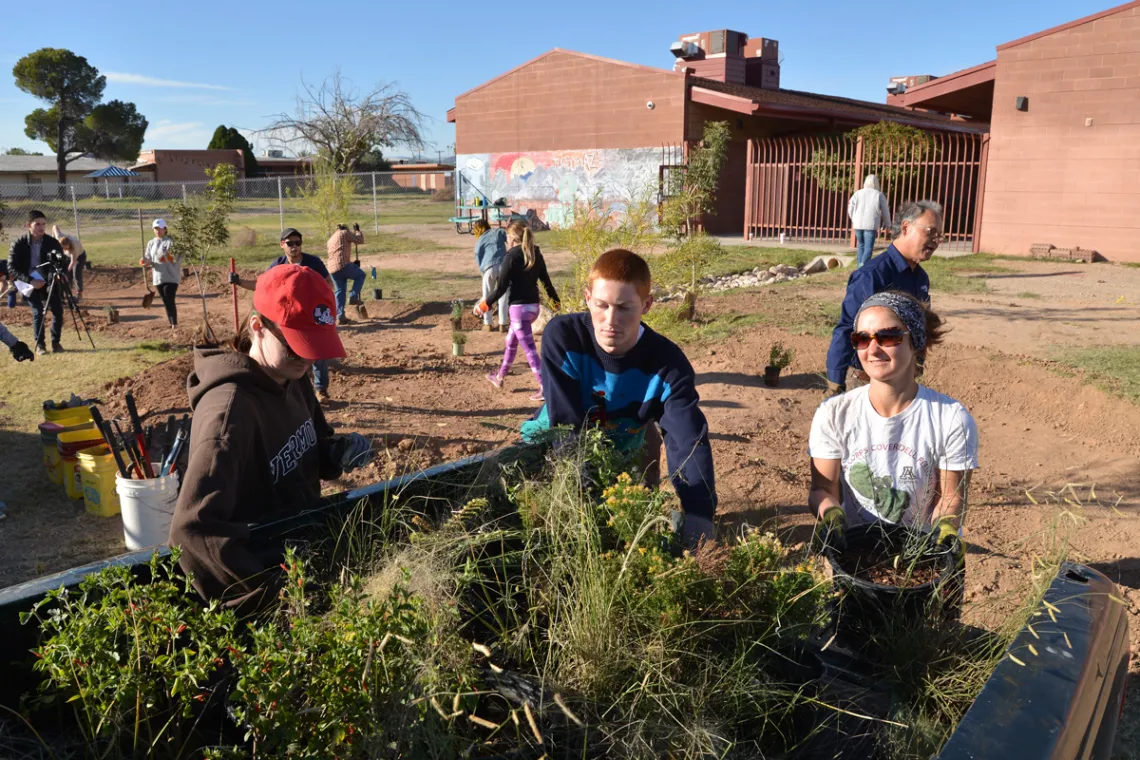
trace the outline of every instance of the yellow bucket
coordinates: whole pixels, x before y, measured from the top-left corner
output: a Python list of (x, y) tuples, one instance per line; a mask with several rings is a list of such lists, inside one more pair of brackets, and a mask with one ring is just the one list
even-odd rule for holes
[(66, 429), (56, 423), (44, 422), (39, 425), (40, 438), (43, 451), (43, 461), (50, 481), (56, 484), (62, 484), (62, 474), (61, 461), (58, 449), (58, 434)]
[(81, 424), (92, 420), (89, 406), (77, 406), (63, 409), (44, 409), (44, 419), (48, 422), (52, 422), (66, 427)]
[(68, 499), (79, 500), (84, 498), (82, 485), (80, 479), (77, 456), (78, 452), (98, 445), (103, 442), (101, 433), (96, 430), (93, 421), (84, 425), (59, 433), (57, 444), (61, 461), (62, 479)]
[(85, 449), (77, 453), (78, 467), (86, 511), (96, 516), (108, 517), (120, 514), (120, 504), (116, 488), (117, 467), (109, 448), (105, 445)]

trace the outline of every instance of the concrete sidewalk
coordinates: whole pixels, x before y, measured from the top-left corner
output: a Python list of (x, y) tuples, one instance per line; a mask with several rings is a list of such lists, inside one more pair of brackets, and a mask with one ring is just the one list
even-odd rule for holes
[[(788, 240), (782, 245), (775, 239), (761, 239), (745, 240), (742, 235), (718, 235), (717, 240), (723, 245), (730, 245), (817, 251), (824, 253), (842, 254), (854, 257), (856, 249), (852, 246), (842, 243), (817, 243)], [(934, 255), (943, 258), (954, 258), (972, 255), (972, 250), (947, 250), (941, 247)], [(878, 254), (886, 249), (890, 242), (875, 241), (874, 253)], [(964, 245), (961, 241), (954, 245)]]

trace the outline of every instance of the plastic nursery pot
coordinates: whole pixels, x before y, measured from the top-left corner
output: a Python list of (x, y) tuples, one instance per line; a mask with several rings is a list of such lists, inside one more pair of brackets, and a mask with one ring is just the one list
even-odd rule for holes
[(454, 356), (464, 356), (464, 344), (453, 343), (452, 350)]
[(777, 367), (767, 366), (764, 373), (764, 381), (767, 386), (772, 387), (778, 386), (781, 369)]
[(373, 288), (372, 291), (373, 299), (378, 301), (383, 299), (383, 292), (382, 288)]
[[(840, 616), (844, 627), (866, 627), (872, 631), (879, 630), (884, 619), (894, 621), (926, 618), (936, 606), (951, 599), (963, 579), (956, 571), (954, 555), (933, 543), (925, 532), (889, 523), (874, 523), (850, 528), (846, 531), (847, 549), (840, 553), (829, 546), (824, 552), (832, 571), (832, 581), (841, 593)], [(896, 557), (907, 547), (912, 549), (929, 541), (923, 551), (923, 564), (927, 564), (936, 572), (933, 579), (917, 585), (907, 586), (888, 585), (868, 580), (857, 566), (869, 556)], [(956, 617), (960, 610), (951, 606), (942, 610)]]

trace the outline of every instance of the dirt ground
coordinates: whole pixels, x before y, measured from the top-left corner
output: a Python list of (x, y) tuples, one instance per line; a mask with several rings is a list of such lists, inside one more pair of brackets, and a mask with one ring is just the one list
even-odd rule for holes
[[(1133, 652), (1140, 646), (1140, 407), (1052, 370), (1046, 357), (1058, 345), (1140, 344), (1140, 270), (1104, 265), (1004, 262), (1012, 271), (985, 275), (989, 294), (932, 296), (952, 328), (948, 343), (931, 352), (924, 383), (963, 402), (979, 423), (981, 469), (974, 477), (966, 526), (968, 616), (987, 623), (1008, 609), (1027, 577), (1049, 527), (1063, 506), (1080, 516), (1073, 542), (1074, 555), (1119, 582), (1128, 605)], [(482, 376), (499, 364), (503, 335), (471, 330), (464, 358), (451, 356), (448, 303), (366, 302), (370, 319), (342, 328), (349, 358), (333, 365), (328, 419), (339, 429), (372, 435), (378, 452), (372, 464), (329, 489), (370, 482), (507, 443), (538, 404), (527, 400), (536, 384), (520, 357), (502, 390), (493, 389)], [(799, 541), (809, 535), (807, 435), (824, 386), (821, 373), (828, 339), (817, 334), (791, 334), (777, 325), (794, 323), (808, 301), (840, 299), (841, 287), (819, 288), (808, 283), (735, 292), (701, 301), (704, 315), (763, 313), (766, 320), (715, 344), (689, 348), (711, 433), (722, 519), (727, 523), (775, 521)], [(7, 488), (8, 518), (0, 523), (0, 587), (123, 551), (120, 520), (95, 518), (55, 494), (38, 468), (38, 446), (6, 447), (7, 472), (25, 472)], [(86, 305), (101, 328), (121, 337), (170, 340), (159, 306), (145, 311), (137, 303), (143, 291), (131, 272), (97, 272), (89, 280)], [(144, 417), (160, 417), (186, 411), (185, 380), (192, 358), (187, 354), (137, 376), (90, 390), (110, 401), (116, 392), (132, 388)], [(454, 295), (469, 299), (479, 294), (466, 238), (459, 238), (454, 250), (386, 256), (370, 265), (451, 272), (469, 277), (471, 291)], [(776, 389), (763, 386), (763, 357), (777, 339), (794, 348), (796, 358)], [(216, 287), (210, 299), (216, 329), (232, 323), (232, 308), (225, 287)], [(122, 324), (105, 327), (99, 307), (113, 302), (121, 311)], [(21, 324), (27, 311), (21, 308), (0, 317)], [(564, 264), (565, 253), (550, 252), (554, 268)], [(187, 326), (195, 303), (183, 297)], [(172, 339), (187, 344), (193, 338), (186, 329)], [(1132, 707), (1125, 734), (1139, 723)], [(1119, 757), (1134, 757), (1132, 747), (1121, 747)]]

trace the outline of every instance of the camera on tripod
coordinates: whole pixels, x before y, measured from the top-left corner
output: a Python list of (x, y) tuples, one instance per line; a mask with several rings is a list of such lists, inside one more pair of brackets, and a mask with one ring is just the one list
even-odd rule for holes
[(70, 261), (67, 255), (63, 252), (59, 250), (48, 250), (44, 255), (44, 261), (36, 268), (45, 270), (41, 273), (46, 281), (52, 276), (66, 275), (70, 265)]

